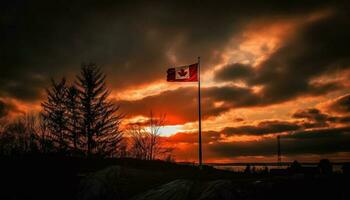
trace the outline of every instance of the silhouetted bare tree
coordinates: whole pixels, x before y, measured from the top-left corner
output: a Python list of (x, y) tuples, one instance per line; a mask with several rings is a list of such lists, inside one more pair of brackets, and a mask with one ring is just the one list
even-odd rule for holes
[(39, 150), (39, 141), (38, 132), (39, 122), (36, 114), (27, 114), (25, 115), (24, 115), (21, 121), (24, 125), (25, 131), (24, 135), (26, 135), (28, 144), (27, 151), (34, 152), (38, 152)]
[(38, 136), (36, 130), (37, 125), (37, 121), (35, 116), (31, 114), (20, 117), (11, 123), (10, 123), (4, 128), (3, 132), (0, 136), (0, 154), (5, 155), (19, 155), (27, 153), (37, 153), (39, 149), (39, 143)]
[(327, 159), (321, 159), (319, 162), (318, 167), (321, 174), (328, 174), (328, 175), (333, 173), (333, 167), (331, 162)]
[(149, 160), (153, 160), (160, 157), (170, 153), (174, 150), (170, 147), (166, 147), (162, 144), (161, 140), (162, 138), (160, 134), (160, 129), (164, 126), (166, 115), (164, 114), (156, 118), (151, 110), (147, 123), (142, 126), (141, 124), (134, 124), (129, 128), (129, 132), (131, 136), (131, 149), (132, 153), (136, 158)]
[(41, 104), (43, 108), (42, 114), (47, 124), (46, 124), (51, 136), (52, 136), (53, 141), (57, 143), (60, 151), (66, 151), (68, 146), (67, 136), (67, 132), (68, 128), (67, 129), (68, 122), (66, 104), (67, 93), (66, 82), (65, 78), (62, 78), (58, 84), (55, 80), (52, 80), (52, 84), (51, 88), (46, 90), (47, 94), (47, 100)]
[(148, 128), (149, 136), (149, 159), (152, 160), (154, 159), (157, 154), (162, 153), (163, 150), (161, 146), (160, 145), (160, 130), (164, 125), (166, 115), (164, 114), (158, 117), (160, 118), (155, 118), (154, 115), (152, 111), (150, 111), (149, 122)]
[(122, 117), (122, 115), (117, 114), (119, 107), (115, 105), (112, 101), (108, 100), (109, 92), (106, 88), (105, 80), (106, 76), (101, 71), (95, 64), (82, 65), (80, 75), (76, 76), (78, 80), (76, 84), (79, 92), (79, 100), (81, 104), (81, 108), (80, 108), (82, 120), (80, 126), (82, 134), (86, 137), (87, 155), (90, 156), (94, 153), (105, 156), (111, 156), (116, 152), (117, 146), (122, 139), (122, 133), (119, 128)]
[(133, 124), (135, 125), (131, 125), (128, 130), (131, 137), (131, 149), (130, 149), (132, 156), (136, 158), (145, 160), (148, 159), (148, 151), (149, 139), (148, 134), (145, 130), (144, 128), (137, 124)]
[(48, 122), (47, 122), (41, 112), (38, 117), (39, 124), (37, 128), (37, 132), (39, 139), (40, 149), (42, 153), (46, 154), (54, 151), (54, 147), (53, 143), (51, 139), (50, 133), (48, 129)]

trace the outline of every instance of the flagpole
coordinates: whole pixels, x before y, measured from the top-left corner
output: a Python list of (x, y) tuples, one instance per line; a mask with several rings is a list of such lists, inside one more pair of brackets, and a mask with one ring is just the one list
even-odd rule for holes
[(198, 131), (198, 146), (199, 154), (198, 152), (199, 160), (199, 166), (201, 169), (202, 165), (202, 144), (201, 127), (201, 99), (200, 80), (200, 57), (198, 57), (198, 126), (199, 124)]

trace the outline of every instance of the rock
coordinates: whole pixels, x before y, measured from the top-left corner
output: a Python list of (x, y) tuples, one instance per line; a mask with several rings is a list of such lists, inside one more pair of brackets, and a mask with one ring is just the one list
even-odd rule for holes
[(208, 183), (204, 190), (202, 191), (201, 196), (197, 199), (200, 200), (214, 200), (218, 199), (223, 200), (230, 200), (241, 199), (240, 196), (237, 191), (232, 184), (231, 181), (225, 180), (216, 180), (218, 181), (213, 181)]
[(237, 200), (241, 199), (241, 197), (231, 182), (227, 180), (219, 180), (208, 182), (196, 182), (188, 180), (176, 180), (149, 191), (138, 196), (131, 200), (195, 200), (193, 199), (202, 200), (214, 200), (218, 199), (223, 200)]
[(177, 180), (170, 182), (155, 189), (153, 189), (149, 191), (134, 198), (132, 199), (135, 200), (184, 200), (188, 198), (190, 192), (194, 182), (193, 181), (185, 180)]
[(128, 199), (136, 194), (153, 188), (154, 183), (158, 181), (158, 180), (161, 175), (161, 173), (154, 171), (151, 172), (138, 169), (129, 168), (118, 166), (113, 166), (94, 173), (82, 180), (78, 189), (77, 200), (98, 200), (102, 199), (107, 200), (123, 200)]
[(98, 172), (88, 177), (87, 178), (87, 179), (82, 182), (79, 188), (78, 194), (77, 196), (79, 200), (98, 200), (102, 199), (109, 200), (116, 200), (123, 199), (118, 191), (118, 182), (120, 178), (121, 167), (117, 166), (114, 166)]

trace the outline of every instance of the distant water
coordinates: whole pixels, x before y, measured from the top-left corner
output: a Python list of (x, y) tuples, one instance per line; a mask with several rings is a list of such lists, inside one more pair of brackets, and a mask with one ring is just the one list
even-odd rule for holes
[[(238, 172), (242, 172), (245, 170), (246, 166), (247, 165), (213, 165), (214, 168), (225, 170), (233, 171)], [(269, 170), (271, 169), (286, 168), (290, 165), (276, 166), (278, 165), (254, 165), (250, 164), (251, 170), (254, 166), (255, 168), (255, 170), (258, 171), (264, 170), (266, 166)], [(340, 164), (333, 164), (333, 171), (336, 172), (342, 172), (342, 165)], [(301, 166), (308, 167), (317, 167), (317, 164), (309, 164), (305, 165), (303, 165)]]

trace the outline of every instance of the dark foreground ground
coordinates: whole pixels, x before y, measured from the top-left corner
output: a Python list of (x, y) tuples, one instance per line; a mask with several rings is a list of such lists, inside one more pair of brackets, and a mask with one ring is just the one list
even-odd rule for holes
[(173, 163), (167, 163), (160, 161), (142, 161), (130, 159), (86, 159), (49, 156), (45, 157), (31, 156), (18, 158), (0, 158), (0, 199), (35, 199), (39, 200), (60, 199), (96, 200), (105, 199), (121, 199), (146, 200), (157, 199), (161, 200), (224, 199), (244, 200), (265, 199), (313, 199), (317, 200), (350, 199), (349, 178), (341, 174), (323, 175), (282, 175), (260, 174), (247, 174), (218, 170), (208, 167), (201, 170), (193, 166), (178, 165)]

